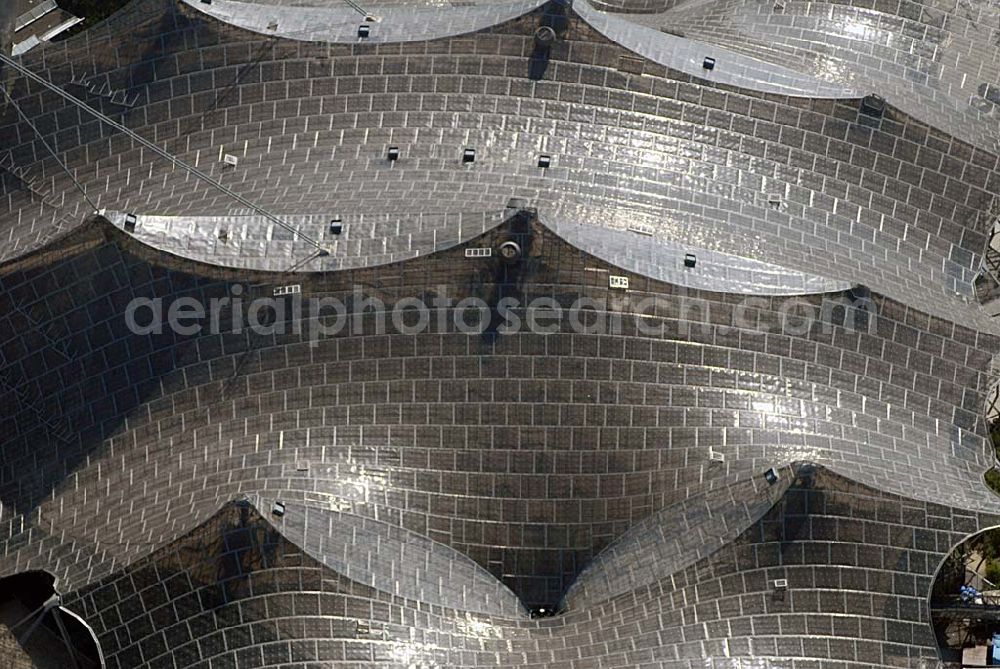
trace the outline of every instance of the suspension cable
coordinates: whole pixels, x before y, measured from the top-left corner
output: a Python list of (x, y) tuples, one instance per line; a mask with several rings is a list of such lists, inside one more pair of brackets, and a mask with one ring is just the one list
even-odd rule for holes
[(125, 134), (135, 141), (171, 163), (175, 167), (180, 169), (211, 185), (223, 193), (256, 212), (268, 220), (309, 243), (317, 249), (319, 256), (327, 256), (330, 252), (318, 242), (285, 222), (273, 214), (240, 195), (209, 175), (179, 159), (127, 127), (116, 121), (45, 79), (6, 55), (0, 53), (0, 62), (8, 65), (25, 76), (90, 114), (102, 122)]
[(344, 0), (344, 2), (360, 14), (365, 17), (369, 16), (369, 13), (361, 7), (351, 0)]

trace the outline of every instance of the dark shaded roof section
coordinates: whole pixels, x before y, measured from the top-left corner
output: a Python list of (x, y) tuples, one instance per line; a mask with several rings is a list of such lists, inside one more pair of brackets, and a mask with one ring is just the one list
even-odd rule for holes
[[(248, 502), (228, 503), (196, 529), (128, 568), (67, 597), (68, 602), (96, 622), (98, 638), (105, 651), (109, 669), (137, 667), (199, 667), (224, 661), (233, 666), (264, 666), (306, 661), (343, 662), (353, 658), (361, 625), (370, 623), (376, 594), (324, 568), (275, 531)], [(371, 656), (373, 644), (363, 644), (364, 655)]]

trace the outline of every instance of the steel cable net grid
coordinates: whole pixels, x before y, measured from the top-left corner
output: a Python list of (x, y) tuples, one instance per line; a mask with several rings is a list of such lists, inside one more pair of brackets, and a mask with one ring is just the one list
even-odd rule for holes
[[(997, 156), (887, 105), (875, 121), (854, 100), (780, 95), (745, 73), (721, 83), (693, 75), (677, 42), (646, 44), (657, 58), (627, 52), (628, 41), (583, 10), (552, 4), (463, 33), (398, 43), (269, 34), (185, 4), (146, 0), (79, 36), (4, 62), (10, 100), (3, 119), (6, 253), (0, 271), (0, 401), (8, 408), (0, 423), (0, 575), (43, 569), (57, 575), (64, 606), (93, 627), (106, 667), (431, 666), (705, 667), (932, 666), (945, 658), (931, 624), (928, 597), (938, 564), (970, 534), (999, 523), (1000, 504), (982, 481), (995, 459), (984, 415), (1000, 331), (974, 300), (974, 278), (987, 264)], [(377, 308), (354, 318), (358, 328), (311, 341), (309, 297), (349, 304), (450, 299), (420, 332), (379, 330)], [(228, 301), (221, 331), (137, 333), (122, 317), (135, 298), (163, 303)], [(525, 305), (544, 297), (552, 333), (501, 331), (505, 297)], [(233, 303), (267, 298), (277, 331), (251, 332)], [(486, 328), (470, 336), (456, 326), (463, 297), (486, 304)], [(589, 318), (623, 322), (615, 332), (577, 327), (568, 307), (585, 296)], [(786, 328), (789, 299), (826, 316), (804, 328)]]

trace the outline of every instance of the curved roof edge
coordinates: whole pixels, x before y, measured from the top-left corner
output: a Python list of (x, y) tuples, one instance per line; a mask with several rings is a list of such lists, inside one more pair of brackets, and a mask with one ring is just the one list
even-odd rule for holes
[[(780, 478), (772, 485), (768, 485), (760, 472), (753, 472), (753, 479), (742, 479), (727, 487), (710, 490), (699, 499), (693, 498), (664, 509), (638, 522), (595, 557), (567, 591), (563, 602), (575, 609), (575, 602), (585, 602), (591, 605), (633, 592), (638, 589), (651, 586), (687, 568), (737, 540), (770, 512), (783, 499), (801, 473), (824, 471), (841, 480), (879, 494), (891, 496), (902, 500), (911, 499), (955, 509), (970, 511), (947, 501), (924, 500), (919, 496), (885, 491), (828, 463), (795, 460), (781, 466), (775, 465)], [(753, 499), (747, 500), (720, 498), (720, 502), (729, 501), (733, 509), (721, 504), (714, 510), (698, 504), (714, 492), (729, 492), (737, 486), (748, 487)], [(988, 507), (970, 510), (976, 513), (996, 514), (1000, 508), (999, 499)]]
[[(290, 268), (241, 268), (215, 264), (204, 258), (186, 257), (173, 250), (161, 248), (124, 231), (123, 226), (114, 224), (98, 212), (87, 217), (84, 222), (36, 247), (0, 262), (0, 275), (21, 269), (40, 266), (65, 257), (78, 249), (113, 240), (121, 244), (131, 252), (153, 263), (203, 276), (231, 280), (246, 280), (246, 272), (254, 272), (255, 280), (280, 282), (288, 279)], [(552, 224), (543, 213), (538, 222), (568, 244), (598, 260), (628, 272), (668, 284), (711, 292), (745, 295), (749, 293), (690, 283), (676, 283), (663, 274), (670, 271), (608, 251), (606, 240), (604, 248), (583, 248), (571, 237), (565, 237), (566, 224), (557, 220)], [(870, 284), (871, 293), (918, 313), (942, 319), (967, 329), (994, 336), (1000, 336), (1000, 322), (988, 316), (982, 309), (969, 304), (948, 304), (947, 315), (942, 315), (939, 309), (928, 309), (928, 303), (915, 305), (881, 286)], [(732, 258), (748, 259), (719, 252), (709, 252), (695, 246), (677, 243), (664, 251), (676, 254), (675, 262), (681, 262), (681, 251), (700, 253), (719, 262), (728, 262)], [(420, 255), (424, 257), (453, 250), (476, 239), (472, 237)], [(831, 286), (855, 285), (849, 282), (821, 277), (802, 272), (803, 280), (829, 281)], [(806, 293), (775, 292), (771, 295), (822, 294), (842, 293), (844, 288)], [(595, 228), (596, 234), (622, 236), (635, 233)], [(308, 266), (296, 270), (304, 274), (319, 274), (330, 270), (316, 269)], [(404, 263), (416, 258), (405, 258), (379, 263), (371, 267)], [(767, 268), (774, 267), (790, 275), (796, 271), (754, 260)], [(348, 272), (368, 268), (362, 266), (341, 269)], [(655, 276), (646, 274), (650, 269), (662, 273)], [(496, 230), (502, 222), (483, 232)], [(508, 207), (504, 220), (512, 213)], [(767, 296), (767, 291), (752, 294)]]
[[(777, 65), (743, 55), (725, 48), (669, 34), (635, 23), (616, 15), (597, 10), (584, 0), (576, 0), (572, 8), (585, 22), (607, 38), (627, 49), (656, 63), (706, 81), (735, 86), (752, 91), (798, 97), (837, 99), (859, 98), (865, 94), (853, 88), (834, 85), (814, 77)], [(703, 65), (706, 57), (715, 58), (714, 69), (708, 70)]]
[(86, 632), (93, 644), (93, 647), (97, 654), (97, 659), (100, 669), (105, 669), (106, 665), (106, 660), (97, 635), (91, 625), (79, 614), (69, 609), (62, 605), (57, 606), (58, 611), (70, 617)]
[[(331, 271), (373, 267), (423, 256), (464, 243), (500, 225), (504, 219), (504, 210), (499, 208), (491, 212), (472, 212), (392, 214), (353, 214), (335, 217), (312, 214), (298, 215), (284, 214), (280, 217), (295, 229), (307, 231), (310, 237), (320, 239), (329, 255), (320, 257), (312, 244), (296, 238), (295, 234), (258, 215), (169, 216), (134, 214), (132, 237), (153, 248), (187, 259), (233, 269), (287, 272), (293, 269), (302, 272)], [(125, 230), (126, 212), (102, 210), (101, 214), (117, 228)], [(340, 222), (340, 232), (334, 233), (329, 229), (333, 220)]]
[[(424, 41), (472, 33), (520, 17), (543, 5), (548, 0), (521, 0), (457, 7), (396, 6), (379, 8), (374, 16), (366, 17), (347, 4), (340, 7), (297, 7), (268, 5), (230, 0), (212, 0), (210, 4), (195, 0), (181, 0), (187, 5), (222, 22), (257, 33), (302, 41), (317, 41), (337, 43), (390, 43)], [(364, 38), (359, 37), (359, 28), (366, 25), (370, 33)]]
[(307, 502), (286, 504), (283, 515), (277, 523), (269, 512), (275, 502), (257, 494), (246, 494), (247, 498), (263, 519), (285, 538), (314, 559), (351, 580), (374, 588), (388, 594), (464, 612), (513, 619), (528, 617), (528, 613), (513, 591), (476, 562), (453, 548), (407, 529), (341, 510), (311, 505)]
[[(316, 215), (287, 215), (282, 218), (314, 237), (323, 237), (331, 255), (315, 258), (314, 248), (259, 216), (177, 216), (135, 215), (133, 238), (153, 248), (191, 260), (234, 269), (269, 271), (289, 271), (290, 266), (301, 272), (330, 271), (371, 267), (416, 258), (467, 242), (503, 223), (504, 211), (491, 213), (419, 214), (404, 218), (394, 215), (360, 215), (341, 218), (342, 232), (335, 235), (323, 233), (328, 217)], [(573, 246), (632, 273), (686, 288), (749, 295), (796, 295), (838, 292), (851, 288), (851, 282), (819, 276), (732, 254), (703, 249), (693, 245), (655, 239), (641, 232), (614, 230), (553, 218), (542, 216), (540, 222)], [(106, 210), (100, 213), (117, 228), (125, 230), (126, 213)], [(687, 252), (696, 255), (696, 267), (684, 266)]]
[[(692, 289), (746, 295), (799, 295), (841, 292), (852, 287), (852, 282), (812, 274), (741, 256), (702, 248), (692, 245), (656, 238), (641, 228), (625, 231), (599, 228), (595, 226), (543, 217), (542, 222), (570, 245), (625, 270), (663, 282)], [(694, 266), (686, 266), (688, 254), (694, 256)]]
[[(876, 294), (922, 313), (986, 333), (1000, 335), (1000, 320), (989, 315), (972, 295), (961, 293), (951, 287), (927, 284), (919, 290), (895, 279), (899, 276), (879, 271), (869, 263), (853, 268), (839, 262), (831, 266), (823, 262), (822, 254), (787, 254), (779, 248), (755, 246), (752, 240), (723, 240), (691, 227), (690, 223), (671, 221), (668, 214), (635, 207), (630, 210), (611, 211), (594, 208), (569, 208), (559, 205), (540, 208), (540, 219), (568, 243), (600, 259), (638, 274), (677, 285), (711, 291), (749, 295), (803, 295), (842, 291), (848, 286), (865, 285)], [(698, 277), (687, 268), (663, 267), (651, 262), (653, 236), (656, 245), (664, 245), (665, 257), (677, 264), (687, 251), (713, 261), (718, 272), (722, 266), (737, 282), (718, 283), (711, 277)], [(613, 233), (626, 236), (627, 247), (617, 247), (608, 243)], [(645, 243), (631, 237), (639, 229), (645, 229)], [(582, 225), (579, 221), (601, 221), (600, 225)], [(754, 276), (753, 272), (779, 273), (771, 276)], [(731, 265), (738, 258), (739, 266)]]
[(776, 469), (779, 479), (771, 485), (760, 472), (743, 471), (735, 480), (729, 479), (703, 493), (686, 499), (663, 509), (638, 522), (598, 554), (570, 586), (563, 598), (564, 606), (575, 609), (585, 602), (592, 604), (648, 586), (705, 558), (734, 540), (768, 513), (787, 491), (796, 477), (798, 468), (792, 463)]

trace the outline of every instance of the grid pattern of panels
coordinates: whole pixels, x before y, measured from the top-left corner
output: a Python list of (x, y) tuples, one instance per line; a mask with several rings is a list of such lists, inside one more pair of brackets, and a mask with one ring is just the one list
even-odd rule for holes
[[(966, 535), (1000, 523), (1000, 501), (983, 486), (982, 473), (996, 462), (982, 414), (1000, 346), (1000, 329), (970, 302), (1000, 183), (987, 106), (963, 107), (971, 76), (998, 78), (967, 64), (996, 8), (856, 3), (611, 1), (630, 21), (585, 7), (567, 16), (551, 49), (540, 49), (533, 34), (551, 7), (467, 5), (456, 11), (387, 7), (385, 30), (371, 43), (330, 44), (282, 38), (270, 24), (321, 23), (302, 8), (211, 4), (134, 0), (126, 10), (82, 36), (27, 53), (24, 63), (330, 246), (313, 273), (288, 271), (311, 253), (280, 225), (271, 225), (21, 78), (12, 93), (108, 218), (91, 216), (71, 179), (10, 108), (0, 120), (0, 236), (0, 576), (40, 568), (56, 575), (66, 605), (94, 627), (111, 669), (348, 668), (393, 666), (711, 669), (936, 668), (937, 652), (926, 600), (937, 565)], [(168, 310), (191, 298), (220, 311), (202, 330), (135, 332), (124, 317), (136, 297)], [(675, 28), (726, 46), (717, 75), (695, 76), (701, 46), (683, 36), (657, 42), (653, 30), (669, 19)], [(872, 116), (837, 94), (878, 83), (897, 106)], [(251, 333), (244, 303), (268, 299), (275, 331)], [(318, 312), (312, 298), (333, 298), (360, 314), (331, 334), (337, 315)], [(462, 298), (482, 300), (490, 328), (468, 335)], [(399, 301), (430, 306), (424, 328), (406, 328)], [(419, 16), (406, 42), (386, 43), (402, 16)], [(513, 316), (524, 328), (509, 334), (496, 327)], [(326, 35), (357, 30), (346, 18)], [(486, 26), (469, 36), (426, 39)]]
[[(857, 98), (866, 93), (853, 86), (851, 81), (830, 81), (802, 71), (802, 67), (791, 67), (761, 59), (757, 53), (750, 54), (700, 40), (688, 39), (679, 31), (667, 32), (660, 30), (656, 20), (661, 15), (654, 9), (646, 24), (632, 14), (619, 14), (602, 2), (579, 2), (574, 5), (574, 11), (598, 32), (640, 56), (631, 62), (632, 69), (643, 70), (643, 58), (698, 79), (755, 91), (813, 98)], [(711, 57), (714, 62), (711, 70), (705, 68), (705, 57)], [(650, 7), (665, 4), (658, 0), (651, 0)], [(630, 5), (634, 0), (624, 0)]]
[[(638, 24), (728, 49), (809, 74), (828, 82), (849, 86), (882, 96), (894, 105), (932, 125), (975, 144), (996, 151), (1000, 142), (997, 126), (1000, 107), (984, 93), (1000, 81), (1000, 55), (995, 34), (1000, 16), (996, 3), (980, 0), (965, 3), (901, 0), (870, 2), (845, 0), (832, 2), (721, 0), (717, 2), (679, 2), (661, 12), (638, 14), (629, 18)], [(636, 5), (645, 11), (645, 0)]]
[(591, 605), (653, 584), (665, 576), (682, 570), (707, 557), (734, 540), (769, 511), (787, 490), (794, 477), (785, 471), (779, 481), (772, 484), (756, 471), (737, 478), (713, 478), (709, 489), (702, 494), (695, 494), (638, 522), (587, 566), (567, 592), (563, 606), (570, 610), (584, 609)]
[(625, 231), (603, 229), (590, 225), (546, 217), (545, 224), (573, 246), (618, 266), (653, 279), (678, 286), (710, 291), (756, 295), (803, 294), (837, 292), (851, 288), (851, 282), (794, 271), (777, 265), (749, 259), (738, 255), (699, 248), (692, 245), (652, 239), (649, 231), (655, 229), (647, 226), (640, 228), (634, 223)]
[[(348, 4), (340, 0), (323, 5), (321, 0), (310, 7), (294, 0), (295, 4), (280, 1), (244, 2), (229, 0), (214, 0), (209, 5), (197, 0), (183, 0), (191, 7), (224, 22), (259, 33), (300, 40), (340, 42), (416, 42), (475, 32), (517, 17), (538, 7), (545, 0), (529, 0), (476, 2), (472, 0), (377, 0), (370, 2)], [(369, 12), (358, 11), (362, 3)], [(365, 37), (358, 36), (364, 30)], [(370, 22), (366, 17), (375, 17)]]
[[(954, 293), (971, 296), (993, 195), (1000, 187), (996, 155), (972, 147), (890, 109), (880, 121), (858, 114), (856, 103), (761, 96), (690, 79), (648, 62), (640, 75), (623, 63), (628, 54), (575, 19), (567, 39), (554, 45), (543, 80), (526, 78), (538, 17), (533, 14), (475, 36), (403, 45), (326, 45), (262, 39), (208, 20), (161, 11), (152, 25), (127, 26), (142, 40), (162, 42), (164, 48), (136, 56), (123, 48), (99, 58), (93, 35), (85, 53), (111, 85), (140, 95), (141, 105), (126, 113), (127, 123), (261, 205), (282, 213), (311, 214), (334, 210), (346, 214), (431, 213), (499, 211), (513, 194), (537, 204), (544, 217), (621, 230), (637, 219), (653, 227), (654, 238), (734, 253), (819, 276), (865, 283), (888, 295), (949, 318), (960, 309), (977, 318)], [(15, 95), (50, 136), (103, 207), (149, 214), (229, 214), (232, 206), (221, 194), (166, 166), (41, 92), (19, 89)], [(8, 125), (0, 130), (15, 148), (12, 156), (49, 186), (58, 208), (42, 207), (13, 179), (6, 179), (8, 258), (36, 245), (82, 214), (79, 194), (22, 125)], [(73, 42), (28, 57), (29, 65), (62, 83), (79, 73), (82, 45)], [(225, 152), (240, 156), (240, 165), (229, 173), (215, 158)], [(463, 147), (479, 147), (475, 163), (461, 163)], [(390, 166), (384, 151), (393, 145), (401, 147), (401, 159)], [(552, 168), (536, 167), (541, 152), (554, 156)], [(941, 300), (925, 300), (929, 289)]]
[[(321, 508), (254, 498), (254, 505), (265, 513), (278, 502), (284, 509), (283, 515), (271, 519), (282, 535), (317, 560), (353, 581), (409, 599), (463, 611), (510, 618), (522, 617), (523, 609), (515, 595), (484, 569), (443, 544), (389, 522), (359, 516), (337, 508)], [(296, 464), (300, 472), (316, 466), (306, 462)]]
[(323, 568), (265, 522), (250, 504), (231, 502), (193, 532), (143, 560), (66, 598), (67, 605), (85, 616), (95, 628), (109, 669), (157, 668), (164, 669), (236, 667), (295, 666), (304, 662), (382, 661), (391, 659), (380, 654), (373, 657), (373, 644), (359, 642), (359, 618), (365, 621), (379, 615), (381, 607), (364, 596), (370, 593)]
[[(111, 667), (197, 668), (325, 665), (337, 667), (428, 665), (456, 667), (514, 667), (557, 666), (571, 669), (649, 666), (659, 669), (696, 669), (710, 657), (716, 665), (734, 669), (759, 663), (790, 668), (936, 667), (936, 649), (924, 598), (938, 564), (951, 547), (969, 533), (1000, 521), (998, 516), (972, 514), (874, 491), (812, 465), (782, 473), (784, 490), (768, 513), (722, 549), (673, 574), (665, 569), (654, 582), (582, 609), (571, 608), (556, 618), (533, 619), (467, 614), (383, 593), (353, 581), (307, 556), (246, 503), (229, 504), (187, 535), (124, 570), (66, 596), (66, 605), (92, 621)], [(651, 555), (623, 552), (609, 570), (628, 569)]]
[[(402, 297), (434, 296), (496, 298), (500, 286), (528, 301), (543, 296), (564, 305), (585, 294), (603, 309), (628, 315), (642, 298), (653, 297), (662, 332), (645, 335), (626, 317), (619, 333), (573, 333), (565, 317), (554, 334), (523, 332), (492, 340), (456, 332), (451, 309), (420, 334), (378, 334), (372, 317), (314, 345), (299, 333), (249, 336), (244, 333), (140, 336), (128, 332), (121, 316), (131, 296), (210, 299), (232, 294), (230, 283), (162, 269), (112, 243), (3, 277), (5, 313), (9, 314), (5, 401), (15, 409), (4, 420), (3, 518), (10, 537), (4, 544), (4, 570), (46, 566), (68, 583), (85, 583), (192, 528), (223, 500), (241, 492), (339, 510), (423, 535), (462, 553), (502, 581), (527, 604), (553, 605), (592, 557), (642, 519), (700, 493), (718, 477), (758, 474), (768, 467), (807, 458), (884, 490), (968, 508), (996, 509), (980, 478), (992, 459), (980, 413), (997, 338), (930, 317), (879, 297), (873, 329), (853, 332), (819, 320), (806, 333), (781, 330), (781, 298), (754, 301), (748, 308), (735, 296), (687, 291), (630, 275), (631, 294), (617, 295), (607, 288), (608, 265), (573, 248), (536, 224), (524, 244), (532, 252), (516, 282), (502, 273), (498, 257), (466, 259), (463, 247), (394, 265), (303, 278), (303, 295), (343, 296), (360, 284), (391, 304)], [(495, 247), (511, 232), (505, 226), (466, 245)], [(722, 466), (710, 458), (712, 450), (726, 455)], [(802, 301), (818, 308), (829, 295)]]
[[(390, 263), (454, 246), (499, 225), (504, 215), (500, 211), (468, 213), (372, 215), (342, 216), (333, 212), (327, 215), (294, 215), (281, 217), (285, 224), (319, 242), (329, 255), (315, 258), (315, 247), (292, 231), (269, 221), (262, 216), (246, 215), (214, 216), (135, 216), (134, 236), (144, 243), (189, 258), (227, 267), (284, 272), (290, 268), (311, 271), (330, 271)], [(127, 213), (105, 211), (103, 216), (124, 229)], [(770, 276), (780, 281), (783, 274), (775, 267)]]

